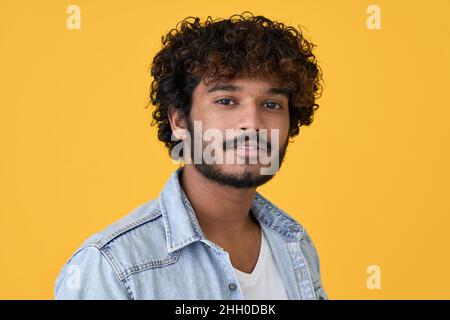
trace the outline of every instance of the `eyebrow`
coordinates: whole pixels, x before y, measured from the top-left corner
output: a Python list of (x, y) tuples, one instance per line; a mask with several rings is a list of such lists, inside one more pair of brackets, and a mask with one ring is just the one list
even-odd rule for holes
[[(210, 88), (207, 92), (209, 93), (217, 91), (233, 91), (231, 92), (241, 91), (241, 87), (235, 85), (229, 84), (223, 84), (219, 83)], [(290, 93), (289, 89), (285, 88), (271, 87), (264, 91), (266, 94), (283, 95), (289, 98), (289, 93)]]

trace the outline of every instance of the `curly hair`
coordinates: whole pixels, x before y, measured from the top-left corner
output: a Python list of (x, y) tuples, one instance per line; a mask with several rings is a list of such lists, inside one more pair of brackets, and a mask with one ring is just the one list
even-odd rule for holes
[(182, 115), (189, 118), (193, 91), (202, 79), (208, 79), (212, 81), (229, 80), (243, 74), (250, 76), (261, 76), (274, 83), (280, 84), (289, 90), (289, 138), (299, 134), (300, 126), (312, 124), (314, 113), (319, 106), (316, 102), (322, 91), (322, 72), (312, 51), (316, 45), (304, 38), (301, 31), (280, 22), (273, 21), (261, 15), (255, 16), (250, 11), (245, 11), (240, 15), (233, 15), (229, 18), (214, 20), (209, 15), (203, 25), (198, 17), (188, 17), (178, 23), (176, 27), (161, 37), (162, 49), (154, 56), (150, 69), (153, 79), (150, 90), (150, 102), (155, 108), (152, 113), (153, 118), (151, 126), (158, 125), (158, 138), (171, 152), (173, 147), (182, 141), (171, 141), (172, 131), (168, 117), (169, 106), (180, 109)]

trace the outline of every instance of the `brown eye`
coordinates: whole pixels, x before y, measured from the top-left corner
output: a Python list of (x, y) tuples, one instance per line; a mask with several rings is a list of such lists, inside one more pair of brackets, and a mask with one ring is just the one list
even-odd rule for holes
[(275, 109), (273, 110), (280, 109), (281, 107), (278, 103), (272, 102), (268, 102), (267, 101), (266, 106), (267, 104), (269, 109)]
[[(220, 100), (217, 100), (214, 102), (225, 105), (231, 105), (228, 103), (233, 101), (230, 99), (218, 99)], [(223, 102), (225, 103), (220, 103)]]

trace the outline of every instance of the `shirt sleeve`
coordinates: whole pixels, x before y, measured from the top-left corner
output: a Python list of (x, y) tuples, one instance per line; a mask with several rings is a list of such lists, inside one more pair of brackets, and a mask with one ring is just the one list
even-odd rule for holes
[(93, 246), (88, 246), (77, 251), (65, 265), (60, 272), (56, 280), (54, 290), (55, 300), (119, 300), (130, 299), (124, 283), (119, 278), (112, 266), (110, 260), (97, 248)]

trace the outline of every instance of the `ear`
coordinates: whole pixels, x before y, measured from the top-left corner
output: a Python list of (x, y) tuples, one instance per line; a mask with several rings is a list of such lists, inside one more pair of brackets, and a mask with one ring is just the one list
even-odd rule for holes
[(170, 106), (168, 109), (168, 119), (174, 136), (181, 140), (186, 136), (187, 128), (187, 120), (180, 109), (174, 106)]

